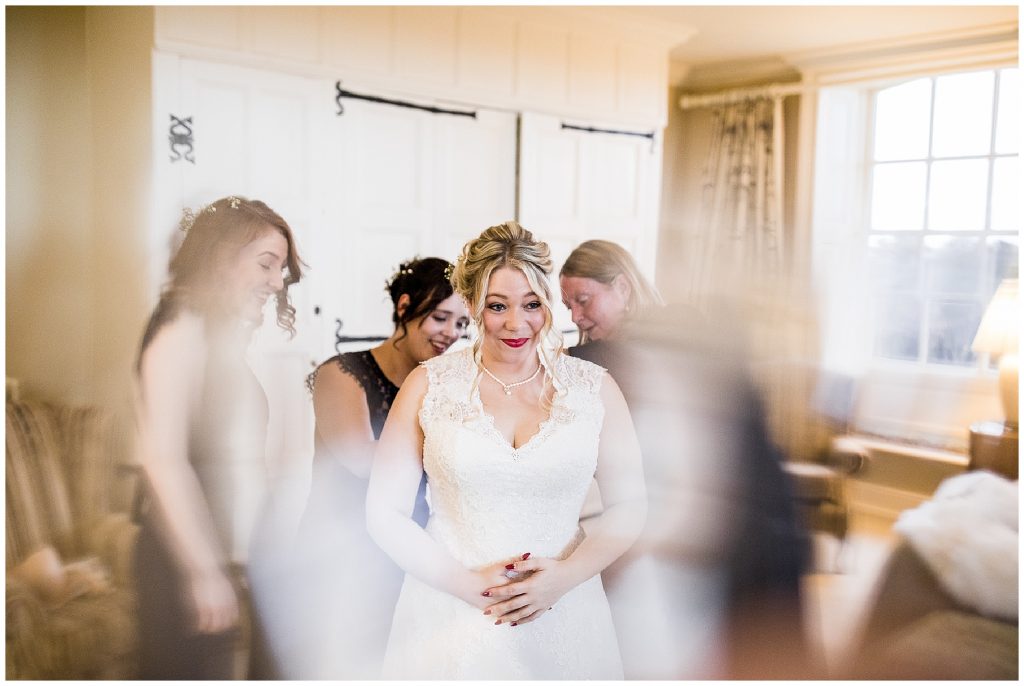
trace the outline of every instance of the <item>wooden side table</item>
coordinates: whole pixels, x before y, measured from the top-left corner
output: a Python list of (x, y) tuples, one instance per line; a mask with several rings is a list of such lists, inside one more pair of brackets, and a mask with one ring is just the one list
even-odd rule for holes
[(987, 469), (1014, 480), (1018, 480), (1019, 436), (1018, 427), (1006, 425), (1002, 422), (985, 421), (972, 424), (970, 428), (969, 449), (969, 470)]

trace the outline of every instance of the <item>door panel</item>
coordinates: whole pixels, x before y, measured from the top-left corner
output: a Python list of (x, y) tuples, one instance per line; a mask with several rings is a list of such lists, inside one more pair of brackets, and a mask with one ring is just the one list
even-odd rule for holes
[[(563, 129), (559, 118), (523, 112), (520, 143), (520, 222), (552, 246), (555, 275), (572, 249), (583, 241), (594, 237), (616, 241), (632, 253), (644, 273), (653, 280), (657, 234), (657, 212), (661, 157), (660, 137), (654, 141), (634, 136)], [(566, 308), (556, 305), (556, 324), (564, 330), (575, 329)], [(569, 334), (566, 342), (575, 344), (576, 334)]]
[(436, 200), (433, 215), (432, 255), (454, 261), (465, 243), (488, 227), (515, 218), (516, 156), (516, 138), (517, 116), (513, 113), (479, 109), (475, 119), (453, 116), (434, 117), (435, 135), (434, 192)]

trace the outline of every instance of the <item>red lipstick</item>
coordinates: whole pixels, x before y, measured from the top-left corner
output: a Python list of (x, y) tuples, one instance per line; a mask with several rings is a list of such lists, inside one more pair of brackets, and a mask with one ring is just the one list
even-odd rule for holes
[(516, 338), (514, 339), (501, 339), (503, 343), (513, 348), (517, 348), (521, 347), (527, 343), (531, 339), (527, 338)]

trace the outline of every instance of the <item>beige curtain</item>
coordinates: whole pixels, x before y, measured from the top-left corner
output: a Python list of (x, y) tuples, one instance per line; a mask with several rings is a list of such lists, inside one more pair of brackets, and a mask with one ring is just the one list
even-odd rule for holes
[(783, 195), (783, 177), (784, 124), (781, 98), (756, 98), (716, 109), (711, 146), (704, 170), (699, 254), (693, 274), (692, 292), (701, 294), (741, 290), (759, 281), (778, 278), (784, 266)]
[(817, 383), (817, 334), (814, 304), (809, 284), (799, 281), (805, 270), (795, 269), (788, 257), (784, 216), (784, 127), (782, 97), (758, 97), (725, 106), (714, 111), (714, 127), (709, 154), (704, 167), (699, 233), (691, 263), (691, 295), (706, 308), (725, 301), (742, 320), (750, 342), (752, 371), (763, 395), (773, 437), (792, 459), (815, 460), (828, 442), (827, 431), (811, 406)]

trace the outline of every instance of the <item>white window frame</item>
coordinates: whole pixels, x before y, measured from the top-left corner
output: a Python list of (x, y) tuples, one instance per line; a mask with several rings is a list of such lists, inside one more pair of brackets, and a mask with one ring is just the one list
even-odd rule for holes
[(1017, 39), (995, 40), (990, 36), (980, 36), (977, 45), (948, 47), (938, 44), (924, 46), (919, 54), (894, 61), (876, 55), (873, 61), (837, 60), (803, 69), (807, 91), (801, 104), (801, 138), (798, 173), (798, 230), (806, 231), (811, 253), (809, 257), (820, 306), (822, 365), (825, 370), (855, 378), (857, 391), (850, 429), (908, 442), (965, 451), (971, 422), (1002, 417), (995, 372), (981, 362), (973, 369), (873, 359), (868, 299), (863, 297), (866, 275), (866, 228), (871, 217), (866, 202), (870, 156), (869, 137), (874, 91), (914, 78), (960, 72), (1011, 67), (1017, 64)]
[[(936, 156), (932, 150), (936, 101), (936, 82), (945, 74), (935, 74), (919, 77), (929, 79), (930, 95), (929, 119), (931, 123), (929, 135), (929, 148), (923, 157), (894, 160), (874, 160), (875, 129), (879, 93), (895, 84), (885, 84), (868, 89), (867, 95), (869, 103), (865, 125), (865, 172), (867, 180), (863, 189), (863, 202), (866, 218), (862, 220), (865, 241), (874, 236), (897, 236), (916, 239), (918, 254), (923, 253), (928, 237), (978, 238), (980, 242), (979, 250), (984, 250), (989, 238), (1017, 236), (1009, 231), (992, 229), (989, 222), (992, 206), (992, 185), (995, 162), (1000, 159), (1019, 158), (1019, 153), (999, 153), (995, 151), (998, 119), (998, 98), (1002, 97), (1002, 75), (999, 68), (955, 70), (948, 74), (989, 73), (994, 74), (989, 148), (986, 153), (948, 157)], [(986, 217), (979, 230), (949, 231), (934, 231), (929, 224), (928, 213), (931, 189), (930, 179), (935, 163), (962, 159), (978, 159), (986, 161), (988, 169)], [(879, 166), (906, 162), (922, 162), (927, 166), (923, 212), (924, 227), (919, 231), (888, 231), (871, 229), (873, 176)], [(949, 371), (954, 377), (961, 373), (975, 376), (973, 367), (987, 371), (989, 360), (980, 354), (973, 365), (952, 365), (927, 361), (928, 334), (927, 317), (922, 317), (918, 331), (920, 335), (916, 360), (888, 360), (879, 356), (872, 358), (873, 365), (897, 372), (915, 367), (939, 374)], [(989, 283), (974, 294), (974, 300), (980, 308), (979, 318), (999, 283)], [(935, 294), (920, 286), (915, 292), (925, 298)], [(899, 83), (905, 83), (915, 79), (904, 79)]]

